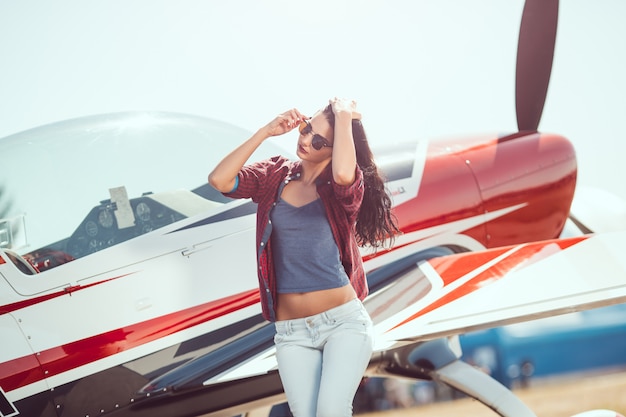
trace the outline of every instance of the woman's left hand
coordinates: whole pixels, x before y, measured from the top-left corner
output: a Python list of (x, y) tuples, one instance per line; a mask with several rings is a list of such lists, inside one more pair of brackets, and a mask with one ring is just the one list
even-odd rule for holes
[(356, 102), (357, 101), (335, 97), (329, 100), (335, 117), (340, 117), (345, 114), (350, 116), (353, 121), (355, 119), (360, 120), (362, 115), (356, 110)]

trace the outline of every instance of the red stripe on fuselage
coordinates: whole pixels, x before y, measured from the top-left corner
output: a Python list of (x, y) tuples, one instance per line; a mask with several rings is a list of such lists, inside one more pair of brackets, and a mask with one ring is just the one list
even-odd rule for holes
[(7, 392), (25, 385), (44, 379), (44, 375), (34, 354), (16, 359), (0, 364), (0, 385), (5, 392)]
[[(46, 377), (54, 376), (113, 355), (202, 324), (230, 313), (260, 302), (259, 291), (255, 289), (156, 318), (124, 327), (43, 351), (36, 355), (28, 356), (15, 359), (0, 364), (0, 386), (7, 392), (43, 380), (44, 371)], [(41, 369), (36, 369), (37, 358), (41, 365)]]
[(32, 298), (22, 301), (0, 306), (0, 315), (12, 312), (24, 308), (44, 302), (48, 300), (69, 294), (73, 292), (79, 291), (114, 280), (130, 275), (130, 273), (85, 285), (69, 286), (59, 291), (41, 296)]

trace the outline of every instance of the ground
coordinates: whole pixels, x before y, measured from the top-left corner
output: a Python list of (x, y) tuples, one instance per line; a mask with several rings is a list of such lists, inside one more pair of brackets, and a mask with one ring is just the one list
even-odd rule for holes
[[(532, 382), (529, 387), (515, 390), (516, 395), (539, 417), (568, 417), (584, 411), (595, 409), (610, 409), (626, 415), (626, 369), (619, 372), (579, 375), (553, 379), (549, 380)], [(496, 413), (473, 399), (465, 398), (452, 401), (389, 411), (360, 414), (359, 417), (457, 417), (462, 416), (483, 417), (494, 417)]]

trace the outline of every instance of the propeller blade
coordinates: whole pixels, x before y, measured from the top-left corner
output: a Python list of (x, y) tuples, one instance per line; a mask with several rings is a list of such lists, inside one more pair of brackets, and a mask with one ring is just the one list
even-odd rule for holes
[(556, 37), (558, 14), (558, 0), (526, 0), (521, 21), (517, 57), (516, 82), (516, 104), (518, 131), (536, 131), (540, 121), (546, 97), (552, 65)]

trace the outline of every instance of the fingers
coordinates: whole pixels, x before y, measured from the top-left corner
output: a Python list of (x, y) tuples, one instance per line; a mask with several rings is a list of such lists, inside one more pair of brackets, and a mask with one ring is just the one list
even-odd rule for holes
[(298, 126), (302, 121), (307, 118), (295, 108), (294, 108), (280, 115), (282, 119), (281, 121), (286, 124), (288, 128), (292, 129)]
[(333, 112), (336, 116), (340, 113), (349, 113), (352, 119), (361, 120), (361, 113), (356, 110), (357, 102), (352, 99), (347, 99), (335, 97), (329, 100), (329, 102), (331, 105)]
[(288, 132), (292, 130), (298, 126), (304, 120), (308, 118), (301, 113), (295, 108), (293, 108), (276, 116), (274, 120), (271, 122), (269, 124), (270, 135), (274, 136), (283, 134)]

